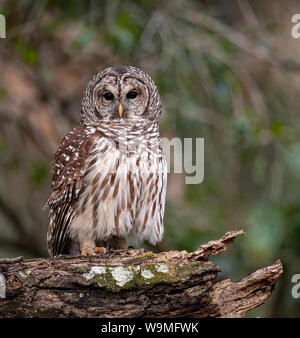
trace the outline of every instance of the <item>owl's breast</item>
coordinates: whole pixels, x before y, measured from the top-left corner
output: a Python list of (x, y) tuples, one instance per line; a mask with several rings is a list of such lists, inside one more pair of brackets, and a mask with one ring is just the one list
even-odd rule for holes
[(107, 140), (99, 140), (89, 159), (84, 180), (85, 189), (81, 195), (78, 205), (77, 215), (79, 215), (72, 226), (75, 231), (82, 232), (81, 225), (85, 223), (85, 237), (89, 232), (92, 237), (104, 240), (113, 235), (124, 237), (133, 236), (141, 238), (150, 232), (146, 226), (151, 221), (154, 225), (157, 233), (156, 238), (160, 238), (162, 233), (162, 216), (164, 205), (164, 198), (166, 167), (165, 160), (162, 153), (157, 154), (149, 148), (142, 146), (130, 151), (117, 147)]

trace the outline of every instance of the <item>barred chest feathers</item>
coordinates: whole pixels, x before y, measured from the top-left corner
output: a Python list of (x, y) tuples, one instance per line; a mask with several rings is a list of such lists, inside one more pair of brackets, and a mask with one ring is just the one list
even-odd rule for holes
[[(107, 241), (112, 235), (138, 241), (148, 240), (151, 244), (155, 244), (161, 240), (163, 233), (163, 219), (167, 178), (167, 170), (166, 161), (161, 149), (158, 125), (152, 123), (148, 126), (128, 125), (101, 125), (96, 128), (89, 128), (88, 132), (93, 141), (86, 162), (86, 170), (83, 181), (84, 191), (80, 194), (73, 219), (70, 225), (70, 237), (76, 241), (85, 239)], [(141, 133), (141, 127), (147, 128), (146, 133)]]

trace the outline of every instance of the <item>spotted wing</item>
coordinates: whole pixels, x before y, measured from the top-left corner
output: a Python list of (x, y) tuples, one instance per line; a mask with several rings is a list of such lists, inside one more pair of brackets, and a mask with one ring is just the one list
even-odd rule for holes
[(65, 136), (54, 155), (52, 162), (52, 193), (46, 204), (49, 208), (50, 222), (49, 228), (47, 236), (48, 252), (52, 256), (62, 253), (68, 236), (69, 226), (74, 216), (76, 204), (80, 195), (84, 189), (83, 178), (86, 172), (87, 159), (92, 149), (93, 140), (86, 127), (78, 127), (71, 131)]

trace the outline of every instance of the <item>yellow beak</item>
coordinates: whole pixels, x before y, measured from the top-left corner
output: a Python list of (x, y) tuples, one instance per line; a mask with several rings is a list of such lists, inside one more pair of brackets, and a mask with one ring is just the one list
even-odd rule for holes
[(123, 112), (123, 107), (122, 103), (119, 103), (118, 108), (118, 112), (121, 119)]

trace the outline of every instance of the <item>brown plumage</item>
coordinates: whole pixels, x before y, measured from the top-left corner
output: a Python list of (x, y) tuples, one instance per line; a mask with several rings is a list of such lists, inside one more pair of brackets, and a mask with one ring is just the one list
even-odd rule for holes
[(148, 240), (152, 245), (161, 240), (163, 233), (163, 221), (167, 176), (166, 160), (162, 152), (158, 122), (161, 110), (160, 98), (156, 87), (149, 76), (135, 67), (120, 66), (106, 69), (93, 77), (83, 95), (81, 125), (71, 131), (65, 136), (54, 155), (52, 163), (52, 193), (46, 204), (49, 208), (50, 222), (47, 239), (50, 256), (61, 254), (97, 254), (106, 250), (102, 247), (107, 243), (116, 248), (125, 248), (127, 238), (137, 241)]

